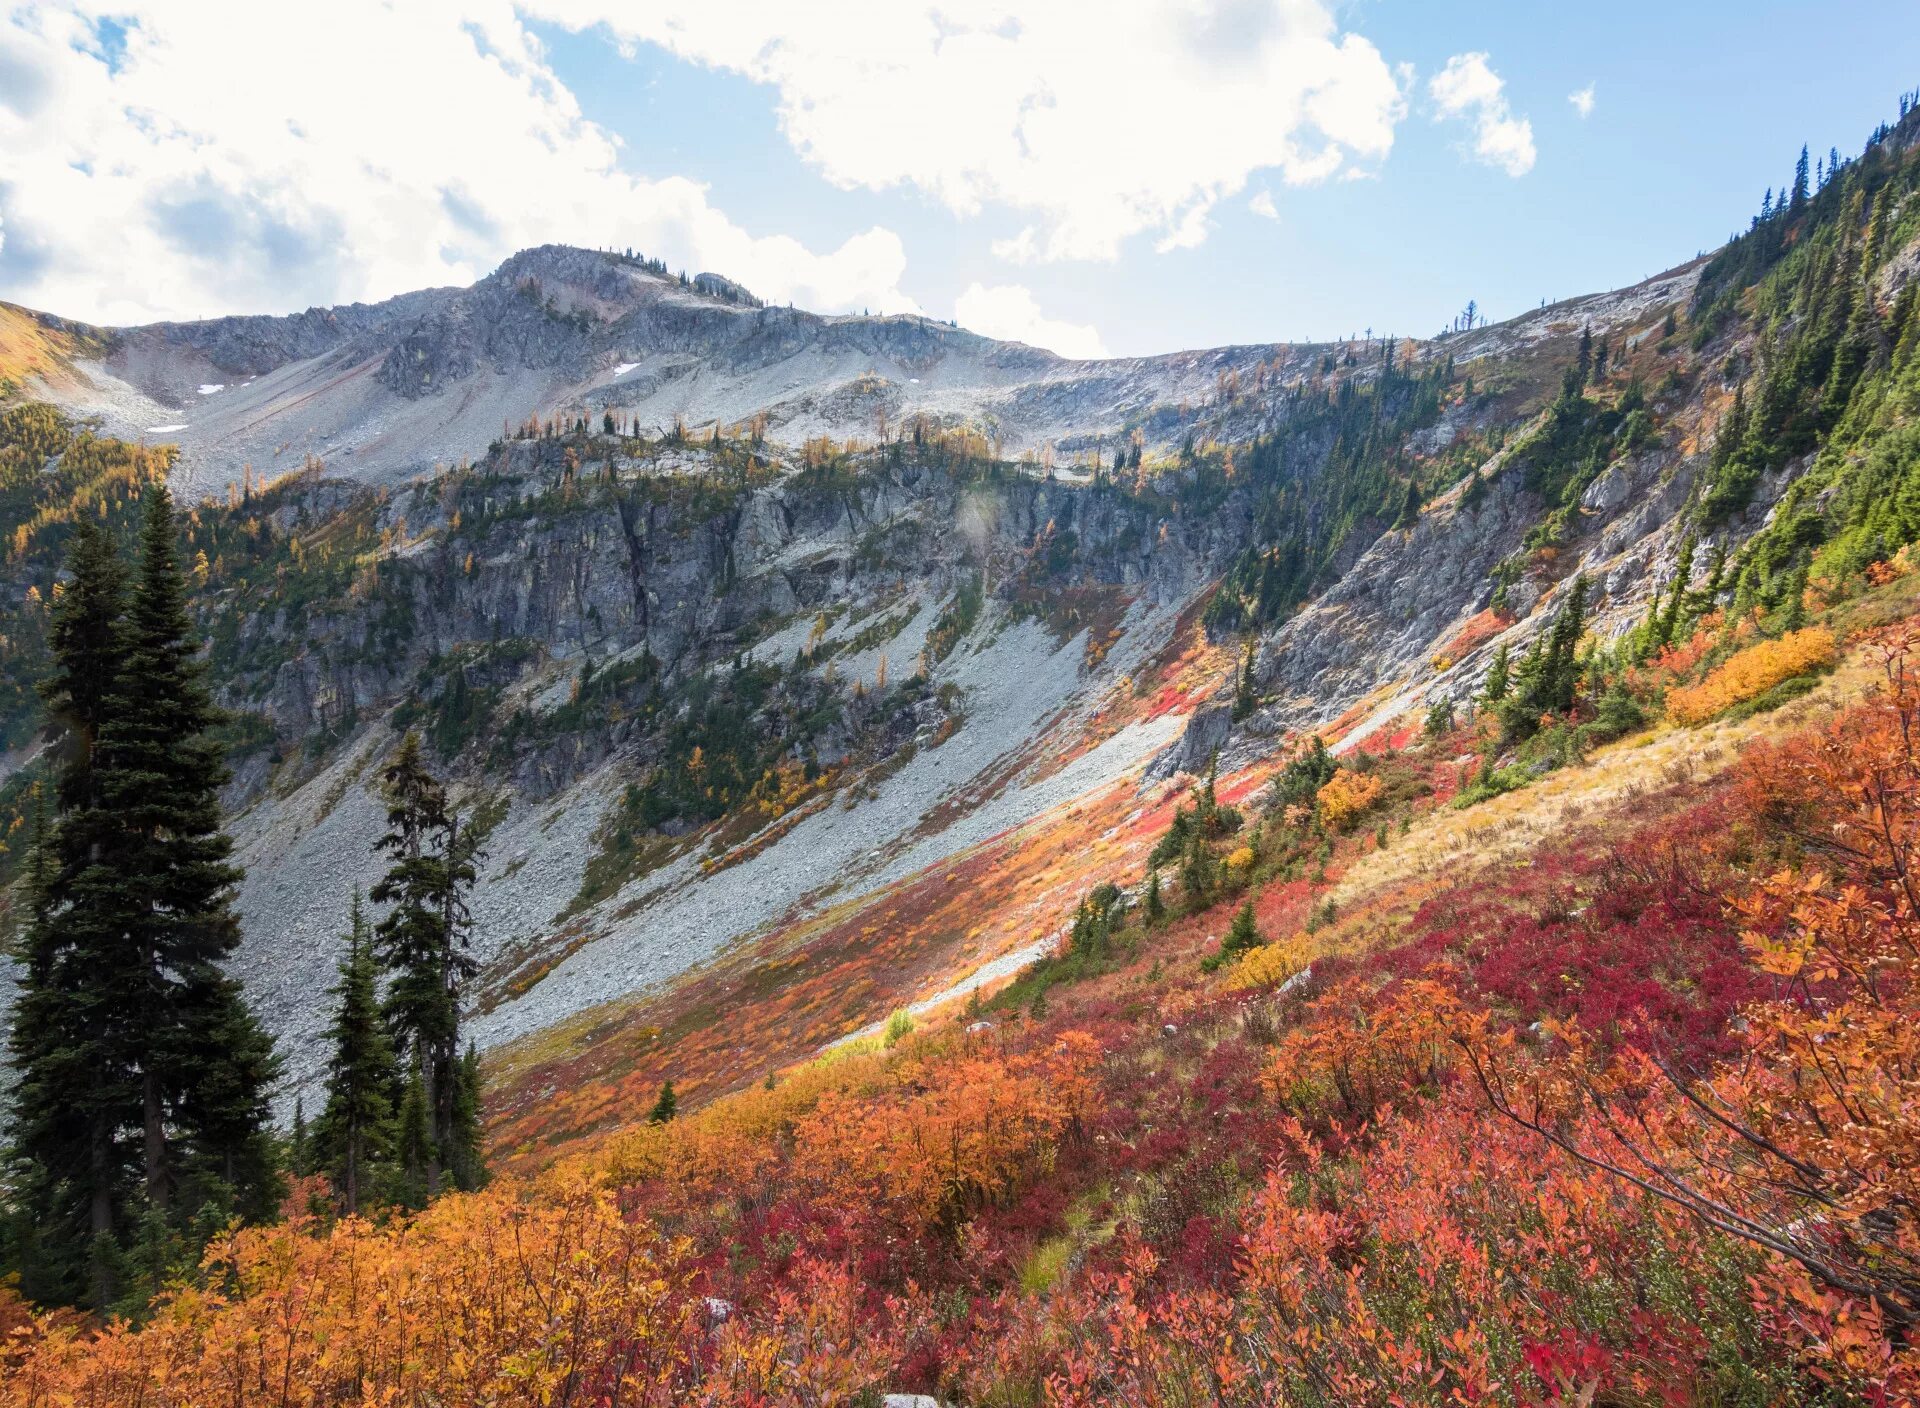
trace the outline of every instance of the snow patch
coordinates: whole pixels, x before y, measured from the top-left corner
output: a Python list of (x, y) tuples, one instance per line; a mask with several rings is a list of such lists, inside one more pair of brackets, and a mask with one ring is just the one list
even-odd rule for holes
[(185, 430), (189, 428), (187, 424), (181, 423), (147, 427), (145, 433), (152, 434), (170, 433)]
[(613, 370), (612, 374), (613, 378), (619, 378), (636, 369), (640, 364), (636, 362), (624, 362), (617, 365)]
[(209, 396), (220, 392), (226, 389), (225, 384), (200, 384), (197, 389), (200, 396)]

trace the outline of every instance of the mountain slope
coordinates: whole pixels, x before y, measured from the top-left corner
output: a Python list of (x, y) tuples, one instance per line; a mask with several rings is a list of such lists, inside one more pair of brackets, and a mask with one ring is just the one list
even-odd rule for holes
[[(16, 414), (6, 629), (21, 661), (4, 717), (12, 808), (37, 768), (30, 677), (65, 527), (76, 506), (125, 504), (142, 474), (209, 491), (252, 463), (229, 504), (203, 500), (188, 527), (222, 700), (236, 712), (235, 829), (247, 867), (245, 976), (288, 1054), (292, 1090), (312, 1078), (343, 895), (375, 878), (376, 765), (405, 727), (423, 729), (466, 803), (493, 828), (478, 892), (476, 1035), (492, 1048), (649, 994), (741, 943), (767, 952), (874, 906), (1122, 785), (1254, 763), (1309, 728), (1363, 738), (1437, 702), (1465, 705), (1501, 649), (1517, 660), (1585, 579), (1588, 622), (1600, 639), (1620, 639), (1713, 559), (1734, 564), (1811, 461), (1804, 452), (1760, 465), (1740, 502), (1703, 516), (1727, 473), (1722, 425), (1772, 329), (1722, 309), (1728, 294), (1806, 262), (1757, 226), (1751, 241), (1638, 286), (1432, 341), (1237, 349), (1077, 364), (915, 319), (826, 318), (763, 307), (724, 280), (681, 281), (628, 256), (555, 248), (525, 252), (470, 290), (429, 290), (374, 306), (109, 332), (9, 311), (14, 387), (115, 416), (191, 415), (176, 457), (142, 458), (71, 424)], [(835, 1013), (850, 1030), (1036, 943), (1046, 931), (949, 922), (913, 966)], [(1889, 320), (1912, 298), (1914, 214), (1904, 205), (1875, 235), (1873, 295)], [(1810, 197), (1799, 248), (1871, 222), (1837, 184)], [(1059, 467), (999, 459), (982, 427), (1056, 447)], [(1909, 168), (1907, 122), (1862, 172)], [(1778, 570), (1753, 589), (1774, 602), (1791, 584)], [(269, 485), (267, 468), (331, 446)]]
[[(521, 252), (471, 289), (419, 291), (378, 304), (113, 330), (92, 328), (17, 309), (8, 316), (72, 345), (55, 373), (22, 375), (24, 390), (101, 420), (105, 429), (127, 438), (166, 438), (182, 446), (177, 486), (191, 496), (218, 495), (247, 472), (267, 480), (318, 456), (335, 475), (387, 484), (480, 455), (505, 430), (532, 420), (614, 417), (656, 436), (676, 425), (742, 427), (758, 422), (770, 438), (793, 447), (816, 435), (874, 440), (911, 421), (979, 430), (1007, 453), (1053, 454), (1064, 463), (1099, 446), (1109, 461), (1136, 430), (1157, 451), (1179, 445), (1192, 429), (1193, 408), (1218, 400), (1224, 386), (1306, 376), (1329, 356), (1342, 360), (1374, 346), (1271, 344), (1082, 363), (917, 317), (824, 316), (760, 305), (736, 286), (709, 274), (684, 284), (658, 266), (623, 255), (552, 246)], [(1684, 272), (1614, 294), (1570, 302), (1460, 339), (1460, 358), (1512, 354), (1584, 322), (1607, 328), (1684, 294)], [(1215, 428), (1239, 439), (1263, 428), (1255, 418)], [(1408, 356), (1442, 355), (1442, 350), (1414, 343)]]

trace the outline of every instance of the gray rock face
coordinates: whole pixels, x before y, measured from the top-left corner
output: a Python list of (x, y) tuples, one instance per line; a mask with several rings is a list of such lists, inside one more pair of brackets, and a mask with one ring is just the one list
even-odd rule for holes
[[(691, 426), (762, 424), (769, 439), (794, 447), (818, 435), (869, 440), (912, 419), (975, 430), (1008, 453), (1111, 456), (1137, 432), (1150, 448), (1176, 447), (1197, 432), (1238, 440), (1273, 428), (1267, 398), (1242, 396), (1248, 387), (1312, 378), (1326, 362), (1356, 355), (1349, 374), (1364, 380), (1376, 373), (1372, 352), (1342, 344), (1261, 344), (1101, 361), (1074, 361), (916, 316), (830, 316), (764, 306), (728, 278), (705, 273), (685, 284), (625, 255), (548, 245), (518, 253), (470, 288), (426, 290), (370, 305), (117, 330), (72, 326), (86, 344), (108, 348), (49, 394), (127, 437), (162, 433), (182, 446), (175, 488), (189, 496), (221, 495), (247, 471), (267, 479), (319, 457), (333, 474), (385, 485), (480, 456), (497, 436), (529, 420), (615, 417), (658, 433), (681, 421)], [(1690, 270), (1613, 294), (1557, 306), (1446, 343), (1404, 343), (1413, 358), (1496, 356), (1553, 335), (1570, 318), (1604, 329), (1687, 292)], [(1462, 428), (1451, 418), (1423, 433), (1424, 453), (1447, 446)]]
[[(1431, 501), (1407, 529), (1355, 533), (1315, 597), (1257, 642), (1251, 678), (1261, 704), (1236, 723), (1228, 687), (1190, 716), (1139, 722), (1054, 771), (1035, 764), (1039, 739), (1071, 739), (1190, 622), (1201, 596), (1260, 532), (1248, 491), (1231, 486), (1196, 513), (1089, 484), (1068, 462), (1097, 449), (1105, 466), (1135, 429), (1150, 448), (1205, 434), (1236, 444), (1287, 425), (1283, 385), (1319, 374), (1331, 349), (1264, 345), (1082, 364), (917, 318), (824, 317), (759, 304), (717, 275), (680, 283), (620, 257), (551, 247), (518, 255), (471, 289), (428, 291), (368, 307), (123, 331), (93, 371), (185, 422), (182, 488), (213, 493), (245, 463), (268, 475), (316, 452), (324, 461), (266, 522), (265, 532), (303, 538), (342, 514), (365, 514), (379, 534), (378, 589), (316, 605), (273, 595), (224, 610), (214, 653), (225, 704), (266, 715), (295, 766), (274, 772), (263, 753), (241, 761), (230, 793), (246, 868), (244, 977), (301, 1077), (311, 1073), (343, 897), (371, 880), (381, 811), (368, 787), (400, 716), (431, 720), (456, 677), (501, 716), (533, 722), (456, 746), (448, 765), (464, 797), (507, 803), (476, 905), (488, 998), (474, 1025), (482, 1045), (518, 1037), (600, 1001), (665, 981), (733, 939), (896, 881), (1146, 763), (1155, 777), (1235, 763), (1364, 705), (1366, 730), (1430, 699), (1470, 695), (1494, 647), (1454, 644), (1492, 599), (1495, 568), (1518, 563), (1505, 638), (1523, 647), (1585, 571), (1603, 632), (1635, 619), (1676, 566), (1682, 514), (1702, 465), (1668, 450), (1619, 461), (1588, 485), (1554, 554), (1527, 545), (1548, 508), (1497, 453), (1479, 467), (1472, 504), (1460, 488)], [(817, 760), (886, 758), (886, 769), (742, 861), (708, 872), (692, 849), (602, 899), (571, 908), (624, 789), (662, 758), (661, 727), (636, 722), (644, 685), (583, 717), (566, 707), (588, 668), (604, 680), (646, 659), (666, 684), (717, 676), (736, 658), (785, 664), (811, 645), (821, 617), (832, 659), (796, 673), (746, 726), (778, 735), (785, 711), (824, 706)], [(857, 476), (802, 474), (787, 446), (818, 433), (866, 435), (915, 417), (1059, 452), (1058, 478), (1036, 464), (968, 477), (873, 456)], [(1688, 293), (1688, 272), (1415, 349), (1416, 359), (1529, 351), (1558, 327), (1620, 330)], [(766, 438), (750, 488), (692, 438), (642, 456), (608, 436), (579, 464), (573, 441), (507, 438), (528, 416), (601, 422), (649, 428), (765, 420)], [(986, 587), (980, 623), (930, 668), (933, 691), (893, 719), (874, 714), (880, 666), (907, 673), (945, 609), (974, 580)], [(1446, 406), (1414, 448), (1435, 455), (1489, 428), (1485, 397)], [(1087, 650), (1084, 619), (1062, 609), (1077, 592), (1125, 607), (1104, 662)], [(1723, 537), (1732, 544), (1757, 527), (1792, 473), (1772, 479)], [(1289, 472), (1317, 473), (1332, 450), (1304, 435), (1286, 446)], [(1699, 443), (1698, 405), (1676, 401), (1668, 444)], [(1171, 453), (1149, 468), (1163, 489), (1185, 471)], [(1240, 395), (1237, 381), (1265, 377), (1270, 394)], [(1056, 565), (1046, 543), (1072, 542)]]

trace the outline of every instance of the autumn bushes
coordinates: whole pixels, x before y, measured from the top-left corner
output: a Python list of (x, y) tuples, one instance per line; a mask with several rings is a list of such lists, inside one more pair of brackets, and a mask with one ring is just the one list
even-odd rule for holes
[(686, 1250), (620, 1214), (611, 1195), (577, 1179), (543, 1188), (535, 1199), (504, 1189), (444, 1200), (403, 1227), (381, 1228), (350, 1218), (317, 1233), (299, 1221), (232, 1234), (208, 1250), (211, 1290), (184, 1290), (161, 1305), (151, 1323), (138, 1331), (119, 1325), (90, 1340), (57, 1331), (32, 1349), (0, 1388), (0, 1402), (16, 1405), (134, 1405), (270, 1404), (290, 1408), (348, 1403), (624, 1402), (643, 1405), (683, 1402), (700, 1366), (691, 1354), (700, 1304), (692, 1292)]
[(801, 1261), (790, 1286), (775, 1288), (751, 1320), (701, 1293), (693, 1245), (622, 1212), (613, 1193), (577, 1174), (445, 1200), (403, 1226), (380, 1228), (352, 1218), (318, 1231), (298, 1222), (238, 1233), (211, 1249), (208, 1268), (219, 1291), (182, 1291), (139, 1331), (120, 1325), (92, 1338), (57, 1329), (16, 1355), (0, 1389), (8, 1408), (199, 1408), (213, 1404), (307, 1408), (351, 1404), (703, 1406), (709, 1408), (855, 1403), (884, 1385), (893, 1362), (879, 1347), (906, 1308), (870, 1293), (842, 1263)]
[(897, 1057), (874, 1052), (803, 1066), (769, 1088), (745, 1091), (670, 1124), (642, 1126), (614, 1138), (590, 1164), (613, 1186), (642, 1189), (650, 1206), (699, 1200), (770, 1180), (807, 1189), (810, 1200), (851, 1220), (879, 1220), (915, 1238), (953, 1227), (1050, 1170), (1064, 1136), (1083, 1127), (1098, 1109), (1098, 1091), (1089, 1073), (1099, 1051), (1086, 1034), (1066, 1030), (1042, 1051), (1008, 1054), (985, 1042), (950, 1033), (940, 1040), (904, 1043)]
[[(787, 1083), (618, 1140), (601, 1161), (577, 1160), (535, 1179), (444, 1199), (410, 1221), (291, 1222), (237, 1232), (214, 1243), (202, 1287), (163, 1300), (148, 1325), (87, 1336), (50, 1320), (19, 1333), (0, 1399), (8, 1407), (232, 1404), (286, 1407), (346, 1403), (849, 1404), (887, 1379), (926, 1308), (876, 1288), (887, 1276), (880, 1248), (952, 1239), (977, 1215), (1050, 1173), (1062, 1148), (1099, 1115), (1098, 1047), (1085, 1033), (1062, 1031), (1037, 1050), (1007, 1054), (970, 1040), (889, 1061), (874, 1057), (805, 1069)], [(714, 1302), (717, 1200), (737, 1199), (793, 1238), (747, 1308)]]
[[(1310, 807), (1341, 768), (1382, 782), (1368, 819), (1392, 817), (1422, 765), (1405, 756), (1301, 762), (1296, 799), (1202, 841), (1249, 852), (1259, 927), (1277, 935), (1203, 975), (1203, 933), (1242, 898), (1126, 934), (1099, 973), (993, 1015), (992, 1031), (934, 1024), (882, 1049), (809, 1063), (530, 1179), (443, 1201), (413, 1221), (251, 1231), (217, 1246), (206, 1286), (164, 1304), (148, 1328), (83, 1340), (49, 1322), (23, 1336), (0, 1405), (240, 1403), (854, 1404), (890, 1388), (971, 1404), (1740, 1404), (1914, 1400), (1920, 1065), (1914, 1002), (1920, 907), (1907, 887), (1920, 831), (1920, 699), (1895, 659), (1882, 697), (1819, 731), (1755, 749), (1725, 782), (1675, 779), (1577, 823), (1526, 863), (1420, 878), (1392, 897), (1390, 943), (1346, 944), (1282, 993), (1321, 939), (1293, 921), (1316, 904), (1315, 871), (1381, 842), (1284, 809)], [(1361, 895), (1334, 926), (1368, 923)]]
[(1809, 627), (1743, 648), (1708, 673), (1698, 684), (1669, 690), (1666, 701), (1668, 715), (1682, 724), (1699, 724), (1734, 706), (1759, 700), (1784, 683), (1830, 667), (1838, 654), (1832, 632), (1823, 627)]
[(1232, 1293), (1165, 1285), (1156, 1257), (1141, 1248), (1086, 1285), (1061, 1317), (1090, 1327), (1075, 1333), (1052, 1385), (1054, 1402), (1078, 1406), (1122, 1402), (1153, 1408), (1192, 1405), (1778, 1401), (1793, 1394), (1791, 1370), (1768, 1355), (1745, 1301), (1758, 1256), (1722, 1240), (1700, 1238), (1683, 1215), (1625, 1184), (1544, 1159), (1537, 1141), (1454, 1094), (1403, 1114), (1383, 1113), (1363, 1153), (1343, 1157), (1301, 1129), (1245, 1210)]

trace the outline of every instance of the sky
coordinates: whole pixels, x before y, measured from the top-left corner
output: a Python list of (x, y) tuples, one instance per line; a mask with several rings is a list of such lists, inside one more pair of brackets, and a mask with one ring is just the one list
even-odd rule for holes
[(829, 312), (918, 312), (1074, 356), (1133, 355), (1221, 344), (1436, 332), (1471, 300), (1495, 320), (1562, 297), (1630, 284), (1718, 245), (1787, 179), (1802, 141), (1850, 156), (1920, 80), (1920, 14), (1912, 0), (1619, 0), (1583, 5), (1515, 0), (283, 0), (0, 3), (0, 299), (104, 324), (305, 309), (475, 281), (516, 249), (545, 242), (620, 247), (735, 278), (764, 298)]

